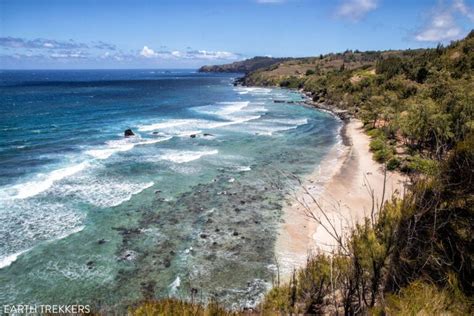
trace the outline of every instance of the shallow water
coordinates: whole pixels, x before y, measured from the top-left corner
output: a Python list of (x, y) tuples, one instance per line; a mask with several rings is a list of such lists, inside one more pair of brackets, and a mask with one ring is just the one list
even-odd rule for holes
[[(273, 100), (299, 101), (302, 97), (294, 92), (278, 89), (233, 87), (234, 74), (199, 74), (192, 71), (135, 71), (25, 71), (0, 73), (0, 129), (4, 135), (0, 143), (0, 304), (91, 304), (104, 309), (122, 307), (139, 299), (173, 296), (187, 298), (192, 288), (198, 289), (198, 298), (203, 300), (212, 295), (229, 307), (250, 306), (270, 286), (274, 270), (274, 246), (284, 200), (293, 183), (287, 178), (290, 173), (300, 177), (312, 171), (338, 141), (339, 122), (329, 114), (291, 103), (274, 103)], [(137, 137), (123, 138), (123, 131), (131, 127)]]

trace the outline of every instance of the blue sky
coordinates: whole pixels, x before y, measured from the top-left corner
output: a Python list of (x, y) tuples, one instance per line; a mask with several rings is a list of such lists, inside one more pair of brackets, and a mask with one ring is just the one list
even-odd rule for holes
[(312, 0), (133, 0), (0, 0), (0, 68), (32, 69), (37, 68), (195, 68), (205, 64), (225, 63), (259, 55), (284, 56), (311, 56), (350, 49), (377, 50), (429, 47), (461, 38), (474, 27), (474, 0), (336, 0), (332, 1)]

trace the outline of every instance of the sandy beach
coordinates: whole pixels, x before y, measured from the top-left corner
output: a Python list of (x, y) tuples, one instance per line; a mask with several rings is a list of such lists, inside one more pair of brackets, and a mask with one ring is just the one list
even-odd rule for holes
[[(276, 253), (281, 276), (285, 279), (295, 268), (304, 267), (309, 254), (321, 251), (330, 253), (335, 245), (335, 240), (321, 224), (306, 215), (309, 209), (325, 223), (329, 221), (322, 216), (321, 208), (339, 233), (347, 231), (360, 219), (371, 215), (372, 205), (380, 206), (383, 200), (390, 199), (393, 193), (403, 194), (406, 178), (398, 172), (388, 172), (384, 174), (383, 166), (372, 159), (372, 154), (369, 150), (370, 137), (363, 132), (361, 121), (352, 118), (343, 128), (341, 132), (343, 142), (335, 147), (327, 157), (314, 172), (303, 181), (302, 186), (288, 200), (284, 210), (283, 221), (276, 244)], [(385, 181), (385, 194), (383, 194), (384, 188)]]

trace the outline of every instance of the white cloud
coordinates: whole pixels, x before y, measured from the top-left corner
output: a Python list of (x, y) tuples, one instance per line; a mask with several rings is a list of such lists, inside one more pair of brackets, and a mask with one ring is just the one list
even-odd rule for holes
[(230, 52), (224, 51), (191, 50), (185, 51), (174, 50), (174, 51), (155, 51), (147, 46), (144, 46), (139, 55), (146, 58), (172, 59), (179, 60), (191, 59), (204, 60), (235, 60), (240, 59), (241, 55)]
[(463, 0), (453, 0), (450, 6), (445, 6), (439, 5), (435, 8), (433, 10), (429, 16), (427, 21), (424, 26), (415, 34), (415, 38), (417, 41), (432, 42), (439, 42), (460, 39), (464, 34), (464, 30), (458, 25), (457, 17), (462, 16), (466, 17), (472, 21), (474, 21), (474, 10), (466, 5)]
[(145, 45), (141, 51), (140, 50), (140, 55), (146, 58), (156, 57), (158, 54), (152, 49), (151, 49), (146, 46)]
[(187, 52), (188, 56), (193, 58), (200, 59), (211, 59), (232, 60), (239, 59), (240, 56), (236, 54), (230, 52), (222, 51), (215, 51), (217, 52), (203, 50), (199, 50), (197, 51), (193, 51)]
[(464, 0), (454, 0), (453, 7), (453, 8), (461, 14), (465, 16), (470, 20), (474, 22), (474, 9), (470, 7), (465, 4)]
[(462, 32), (461, 28), (457, 26), (451, 13), (449, 12), (442, 12), (432, 16), (431, 20), (427, 26), (417, 34), (416, 33), (415, 39), (419, 41), (424, 41), (433, 42), (450, 40), (458, 38)]
[(182, 53), (179, 51), (172, 51), (171, 54), (173, 57), (180, 58), (184, 57), (183, 53)]
[(85, 59), (89, 57), (88, 54), (85, 53), (81, 51), (69, 51), (65, 50), (63, 51), (51, 53), (49, 57), (55, 59)]
[(369, 12), (375, 10), (378, 6), (378, 0), (343, 0), (337, 10), (337, 16), (351, 20), (356, 22), (360, 20), (366, 16)]

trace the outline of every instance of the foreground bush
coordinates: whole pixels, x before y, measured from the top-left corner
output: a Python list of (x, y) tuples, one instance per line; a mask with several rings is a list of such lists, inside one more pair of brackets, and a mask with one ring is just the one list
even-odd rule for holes
[(175, 299), (162, 299), (164, 300), (147, 301), (140, 304), (136, 307), (130, 309), (130, 315), (137, 316), (166, 316), (170, 315), (189, 316), (225, 316), (238, 315), (238, 313), (230, 312), (219, 306), (216, 302), (212, 301), (206, 306), (199, 304), (192, 303)]
[(472, 303), (455, 288), (438, 288), (431, 284), (419, 281), (415, 281), (407, 287), (402, 289), (398, 295), (391, 295), (387, 297), (385, 306), (381, 310), (388, 315), (464, 315), (472, 315)]

